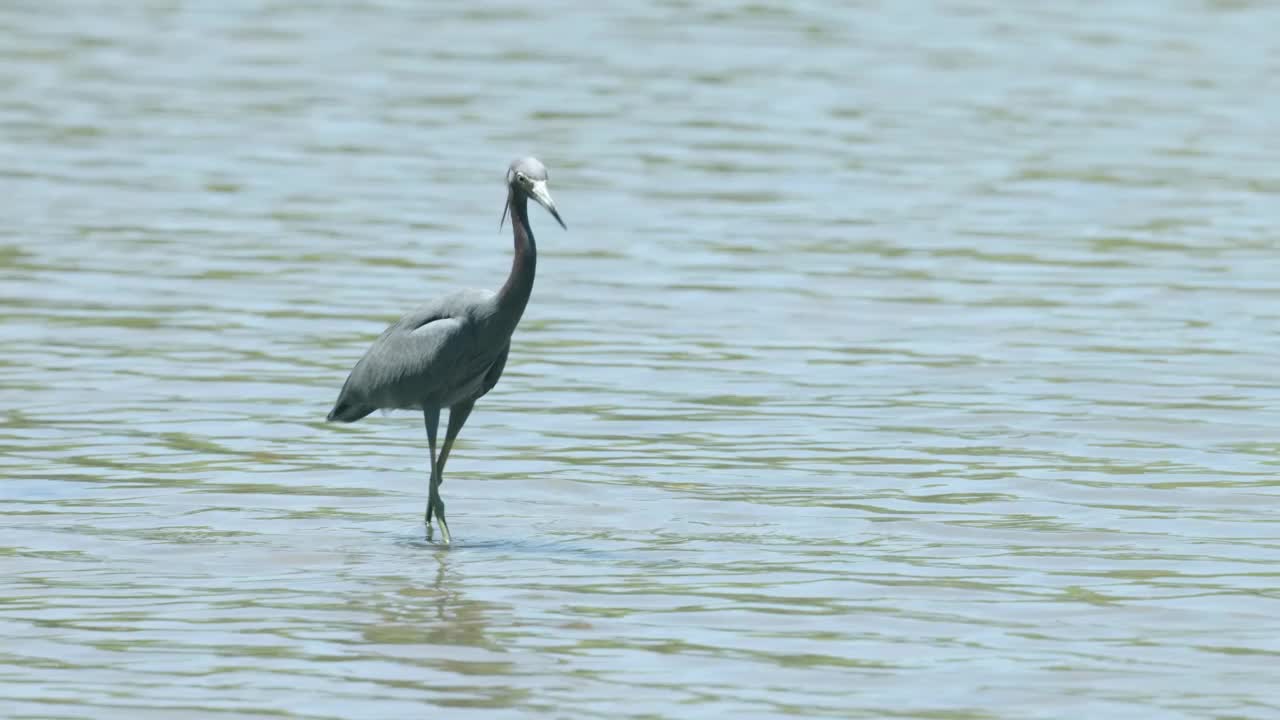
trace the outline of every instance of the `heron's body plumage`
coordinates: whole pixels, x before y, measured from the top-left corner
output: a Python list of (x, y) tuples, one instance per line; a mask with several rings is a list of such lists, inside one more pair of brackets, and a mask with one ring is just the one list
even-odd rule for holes
[(379, 409), (400, 409), (449, 408), (462, 401), (479, 399), (496, 384), (509, 347), (510, 335), (495, 317), (495, 293), (483, 290), (467, 290), (451, 294), (428, 303), (405, 315), (385, 330), (356, 365), (345, 383), (329, 419), (350, 423)]

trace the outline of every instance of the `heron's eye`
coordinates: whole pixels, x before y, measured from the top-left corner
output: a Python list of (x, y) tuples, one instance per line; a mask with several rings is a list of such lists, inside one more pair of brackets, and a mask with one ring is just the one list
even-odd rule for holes
[(526, 176), (522, 173), (517, 173), (516, 178), (519, 182), (523, 183), (527, 180)]

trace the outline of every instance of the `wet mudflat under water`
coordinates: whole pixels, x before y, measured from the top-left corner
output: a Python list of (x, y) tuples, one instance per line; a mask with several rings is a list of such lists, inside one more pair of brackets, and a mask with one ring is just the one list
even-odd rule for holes
[[(352, 717), (599, 717), (1260, 718), (1280, 716), (1280, 410), (1274, 363), (1280, 348), (1280, 169), (1274, 119), (1280, 116), (1280, 7), (1265, 3), (1132, 1), (1084, 9), (1000, 3), (831, 4), (469, 5), (370, 2), (306, 8), (271, 2), (110, 7), (9, 3), (0, 8), (0, 181), (5, 219), (0, 232), (0, 697), (12, 718)], [(425, 543), (426, 449), (420, 417), (405, 412), (338, 427), (322, 422), (349, 368), (387, 323), (422, 300), (456, 287), (498, 287), (509, 266), (510, 236), (497, 230), (507, 161), (530, 152), (545, 160), (569, 232), (535, 213), (540, 275), (500, 386), (479, 403), (451, 460), (444, 490), (455, 547)]]

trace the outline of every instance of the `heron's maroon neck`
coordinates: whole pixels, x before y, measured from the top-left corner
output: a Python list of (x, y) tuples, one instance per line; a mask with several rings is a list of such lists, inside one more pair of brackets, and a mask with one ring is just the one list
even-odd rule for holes
[(536, 247), (527, 212), (527, 196), (522, 192), (512, 189), (509, 200), (509, 209), (511, 214), (514, 245), (514, 256), (510, 275), (498, 294), (498, 303), (500, 311), (512, 324), (512, 329), (519, 320), (531, 294), (536, 268)]

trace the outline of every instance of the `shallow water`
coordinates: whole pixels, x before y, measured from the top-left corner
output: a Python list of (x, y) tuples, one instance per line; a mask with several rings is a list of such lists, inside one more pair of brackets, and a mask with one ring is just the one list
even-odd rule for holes
[[(353, 717), (1274, 717), (1280, 714), (1280, 460), (1278, 276), (1280, 5), (1218, 1), (1047, 7), (1008, 3), (656, 3), (644, 8), (367, 2), (294, 9), (283, 3), (0, 5), (0, 183), (7, 221), (0, 227), (0, 500), (0, 694), (10, 718)], [(569, 232), (535, 214), (541, 257), (537, 284), (501, 384), (478, 405), (451, 459), (444, 489), (456, 545), (445, 550), (422, 539), (426, 451), (420, 418), (405, 412), (338, 427), (322, 422), (349, 368), (386, 323), (428, 296), (462, 286), (497, 287), (509, 266), (510, 236), (497, 231), (507, 161), (531, 151), (546, 161)]]

